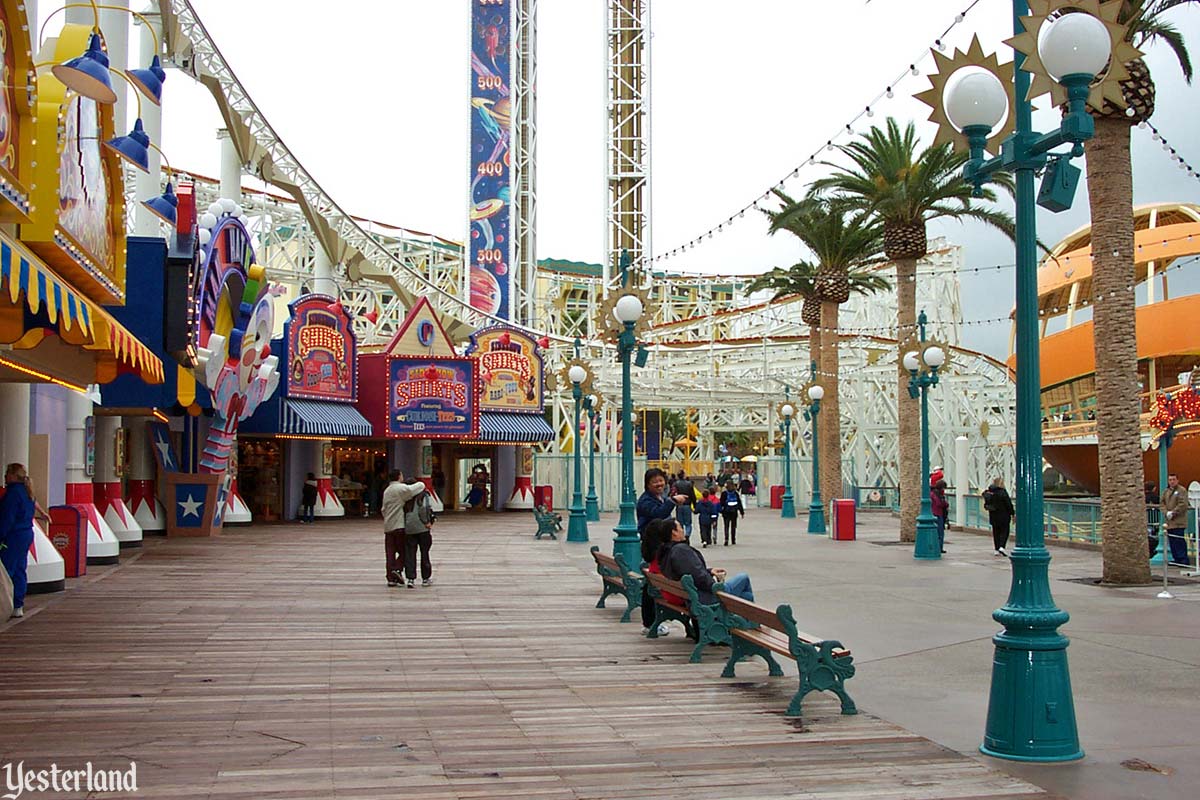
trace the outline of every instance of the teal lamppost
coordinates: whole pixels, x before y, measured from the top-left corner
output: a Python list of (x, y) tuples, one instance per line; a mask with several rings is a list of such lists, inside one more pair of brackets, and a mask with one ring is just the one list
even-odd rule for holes
[(938, 384), (937, 370), (945, 363), (945, 351), (935, 345), (926, 346), (926, 327), (928, 320), (923, 310), (918, 316), (919, 336), (918, 345), (920, 349), (907, 352), (903, 358), (903, 366), (910, 372), (909, 397), (921, 399), (921, 455), (922, 493), (919, 512), (916, 521), (916, 539), (913, 557), (924, 560), (941, 560), (942, 544), (938, 535), (937, 524), (931, 509), (928, 395), (929, 388)]
[(622, 489), (619, 521), (615, 528), (614, 555), (621, 555), (628, 566), (642, 563), (636, 518), (636, 496), (634, 488), (634, 436), (632, 420), (631, 367), (635, 352), (638, 348), (635, 327), (644, 310), (642, 300), (636, 294), (628, 293), (620, 297), (615, 303), (613, 314), (622, 327), (618, 340), (618, 352), (622, 367), (622, 401), (621, 414), (622, 436)]
[[(1067, 656), (1068, 639), (1057, 630), (1070, 619), (1052, 600), (1048, 574), (1050, 555), (1044, 544), (1037, 270), (1035, 202), (1055, 212), (1069, 208), (1081, 173), (1069, 160), (1083, 154), (1083, 143), (1094, 135), (1094, 122), (1087, 109), (1094, 77), (1106, 71), (1102, 84), (1126, 78), (1127, 53), (1113, 47), (1124, 42), (1124, 27), (1079, 10), (1054, 18), (1030, 15), (1027, 0), (1013, 0), (1015, 68), (1012, 93), (991, 70), (975, 71), (954, 83), (944, 80), (926, 102), (933, 107), (939, 122), (948, 122), (967, 138), (971, 155), (963, 176), (979, 190), (990, 177), (1007, 171), (1015, 177), (1016, 231), (1015, 351), (1016, 355), (1016, 546), (1010, 555), (1012, 582), (1007, 602), (992, 615), (1005, 629), (992, 637), (995, 649), (984, 741), (980, 749), (984, 754), (1018, 761), (1057, 762), (1081, 759)], [(1057, 105), (1065, 98), (1067, 107), (1060, 128), (1041, 135), (1032, 129), (1031, 76), (1026, 67), (1036, 72), (1035, 90), (1051, 91)], [(1007, 105), (1015, 117), (1015, 132), (1000, 144), (997, 157), (986, 158), (991, 132), (1004, 118)], [(1040, 194), (1035, 194), (1035, 175), (1046, 170)], [(1112, 93), (1098, 93), (1097, 103), (1113, 99)], [(1051, 152), (1068, 144), (1069, 151)]]
[(805, 416), (812, 421), (812, 490), (808, 518), (807, 533), (825, 535), (827, 531), (820, 489), (818, 420), (820, 409), (820, 402), (824, 395), (824, 389), (820, 384), (812, 383), (807, 387), (807, 394), (811, 404), (805, 409)]
[(790, 390), (785, 386), (785, 403), (779, 408), (784, 420), (783, 426), (784, 472), (784, 494), (782, 500), (781, 519), (794, 519), (796, 515), (792, 490), (791, 471), (791, 442), (790, 433), (792, 418), (795, 412), (795, 408), (790, 402)]
[(600, 520), (600, 514), (595, 483), (596, 422), (600, 400), (596, 394), (590, 394), (584, 400), (584, 407), (587, 413), (589, 422), (589, 442), (588, 457), (589, 465), (588, 490), (585, 502), (585, 515), (588, 522), (595, 522)]
[(574, 402), (573, 492), (569, 510), (567, 542), (587, 542), (589, 538), (582, 489), (582, 467), (581, 448), (582, 436), (580, 435), (581, 409), (583, 393), (581, 384), (588, 379), (587, 369), (578, 364), (573, 364), (568, 371), (568, 378), (572, 385), (572, 395)]

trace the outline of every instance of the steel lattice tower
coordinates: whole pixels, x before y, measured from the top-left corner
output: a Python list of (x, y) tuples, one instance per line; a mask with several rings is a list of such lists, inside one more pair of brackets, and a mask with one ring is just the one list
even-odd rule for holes
[(614, 272), (623, 251), (628, 251), (633, 266), (641, 266), (650, 255), (651, 229), (649, 215), (650, 149), (649, 107), (650, 101), (648, 32), (650, 27), (650, 0), (610, 0), (606, 18), (606, 32), (609, 49), (607, 71), (609, 125), (606, 170), (608, 201), (606, 256), (604, 264), (606, 285)]

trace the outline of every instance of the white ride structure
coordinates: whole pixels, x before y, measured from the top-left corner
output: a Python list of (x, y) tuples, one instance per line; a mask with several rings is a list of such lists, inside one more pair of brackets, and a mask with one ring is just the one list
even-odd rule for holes
[[(496, 320), (469, 306), (462, 294), (464, 268), (461, 243), (346, 214), (304, 169), (241, 86), (188, 0), (159, 0), (166, 60), (209, 88), (224, 117), (244, 172), (264, 185), (260, 190), (243, 188), (240, 203), (270, 279), (298, 288), (313, 281), (315, 264), (327, 257), (344, 305), (355, 313), (356, 334), (364, 345), (388, 342), (416, 297), (426, 296), (444, 318), (448, 333), (457, 340)], [(808, 328), (800, 320), (800, 301), (769, 302), (745, 295), (746, 277), (655, 273), (648, 281), (653, 295), (650, 365), (637, 372), (634, 389), (635, 408), (694, 409), (701, 432), (696, 459), (712, 460), (722, 432), (759, 431), (772, 441), (785, 384), (795, 392), (809, 378)], [(611, 349), (596, 336), (595, 323), (621, 249), (629, 249), (635, 265), (649, 258), (649, 221), (633, 197), (648, 193), (649, 165), (645, 94), (648, 60), (642, 29), (649, 12), (645, 0), (612, 0), (606, 32), (610, 39), (609, 81), (626, 86), (637, 102), (611, 115), (609, 180), (611, 231), (606, 265), (542, 262), (533, 272), (521, 267), (512, 287), (518, 321), (553, 340), (546, 369), (553, 373), (569, 358), (575, 336), (584, 342), (584, 357), (594, 365), (597, 387), (607, 398), (619, 397), (620, 374)], [(970, 488), (977, 491), (998, 475), (1011, 475), (1015, 395), (1005, 367), (994, 358), (959, 347), (962, 310), (959, 300), (962, 249), (939, 241), (918, 270), (918, 307), (930, 312), (933, 334), (953, 348), (951, 364), (930, 396), (931, 459), (955, 475), (955, 437), (967, 436)], [(895, 292), (851, 300), (842, 310), (840, 389), (847, 486), (889, 487), (897, 486)], [(517, 179), (514, 194), (520, 212), (516, 265), (532, 263), (536, 201), (531, 172), (536, 155), (532, 58), (537, 0), (517, 0)], [(572, 402), (561, 386), (549, 404), (562, 443), (571, 436)], [(617, 404), (605, 403), (598, 445), (603, 452), (616, 453)], [(193, 174), (201, 209), (220, 195), (218, 180)], [(806, 452), (807, 425), (793, 424), (794, 454)], [(793, 469), (798, 496), (806, 490), (808, 475)], [(362, 315), (374, 309), (379, 317), (372, 323)]]

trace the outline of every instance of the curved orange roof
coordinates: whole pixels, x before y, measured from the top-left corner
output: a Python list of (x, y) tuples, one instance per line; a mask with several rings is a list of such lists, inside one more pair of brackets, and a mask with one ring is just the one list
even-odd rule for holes
[[(1161, 203), (1137, 207), (1134, 211), (1135, 233), (1135, 280), (1146, 280), (1151, 263), (1156, 274), (1178, 258), (1200, 254), (1200, 204)], [(1038, 272), (1039, 310), (1050, 318), (1067, 312), (1073, 290), (1078, 292), (1074, 301), (1077, 308), (1090, 304), (1092, 299), (1091, 225), (1081, 228), (1064, 238), (1043, 260)]]

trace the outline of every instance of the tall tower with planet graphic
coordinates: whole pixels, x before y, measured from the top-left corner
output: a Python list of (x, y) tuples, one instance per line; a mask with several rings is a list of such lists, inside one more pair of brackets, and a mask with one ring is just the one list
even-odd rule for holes
[(467, 242), (466, 294), (471, 307), (506, 320), (513, 318), (512, 243), (513, 218), (512, 191), (513, 98), (512, 94), (514, 21), (512, 0), (470, 0), (472, 8), (469, 228)]

